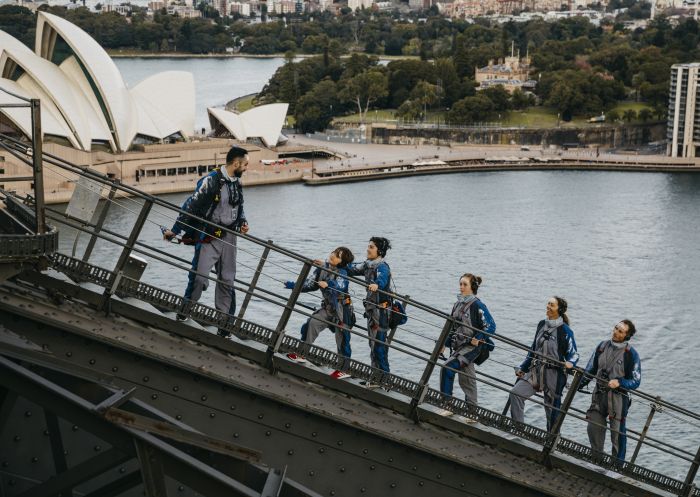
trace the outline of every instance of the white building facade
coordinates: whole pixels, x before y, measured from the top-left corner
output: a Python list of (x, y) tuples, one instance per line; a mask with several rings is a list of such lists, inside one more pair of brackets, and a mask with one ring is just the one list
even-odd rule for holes
[(700, 156), (700, 100), (698, 96), (698, 81), (700, 73), (700, 63), (673, 64), (671, 71), (667, 128), (667, 154), (672, 157), (695, 157)]

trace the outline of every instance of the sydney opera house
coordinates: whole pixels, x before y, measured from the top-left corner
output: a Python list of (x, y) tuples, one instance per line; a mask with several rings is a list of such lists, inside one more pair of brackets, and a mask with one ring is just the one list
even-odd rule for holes
[[(199, 176), (221, 164), (233, 140), (249, 150), (251, 168), (244, 181), (266, 183), (296, 180), (308, 166), (304, 161), (280, 166), (263, 166), (279, 158), (275, 148), (286, 140), (281, 133), (288, 104), (274, 104), (257, 107), (240, 114), (216, 108), (208, 109), (212, 131), (211, 136), (195, 136), (195, 87), (192, 75), (187, 72), (171, 71), (155, 74), (129, 88), (111, 58), (93, 38), (73, 24), (55, 15), (39, 11), (34, 51), (5, 32), (0, 31), (0, 132), (24, 138), (31, 136), (31, 116), (27, 108), (1, 107), (22, 102), (15, 96), (40, 99), (44, 150), (80, 166), (87, 166), (152, 193), (188, 191)], [(46, 199), (55, 202), (66, 202), (74, 188), (73, 181), (66, 173), (49, 167), (45, 172)], [(27, 167), (0, 149), (0, 186), (28, 193), (32, 187), (30, 183), (14, 182), (3, 186), (3, 178), (27, 175)]]

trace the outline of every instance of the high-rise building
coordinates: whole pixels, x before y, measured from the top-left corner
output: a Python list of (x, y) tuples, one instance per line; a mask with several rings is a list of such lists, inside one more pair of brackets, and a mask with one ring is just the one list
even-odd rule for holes
[(700, 73), (700, 63), (685, 63), (683, 64), (674, 64), (671, 69), (667, 131), (667, 153), (672, 157), (695, 157), (700, 156), (700, 99), (698, 99), (698, 81)]

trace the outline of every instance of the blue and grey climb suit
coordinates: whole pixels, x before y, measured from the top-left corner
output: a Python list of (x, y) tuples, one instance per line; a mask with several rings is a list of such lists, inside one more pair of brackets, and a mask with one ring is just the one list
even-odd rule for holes
[[(386, 342), (389, 329), (389, 313), (392, 304), (390, 296), (380, 292), (370, 292), (368, 289), (366, 297), (363, 302), (365, 311), (364, 315), (367, 319), (371, 362), (372, 367), (380, 369), (386, 372), (390, 372), (388, 357), (388, 349)], [(391, 275), (389, 266), (382, 257), (371, 260), (367, 260), (361, 263), (348, 265), (348, 276), (364, 275), (366, 285), (377, 283), (380, 291), (389, 292), (390, 287)]]
[(460, 386), (465, 394), (465, 400), (471, 404), (478, 405), (476, 374), (474, 361), (478, 358), (482, 348), (488, 346), (483, 343), (477, 346), (471, 345), (471, 339), (483, 340), (486, 336), (484, 332), (491, 334), (496, 334), (496, 325), (486, 305), (474, 295), (464, 296), (460, 295), (452, 310), (451, 316), (457, 321), (465, 324), (456, 324), (446, 339), (445, 346), (450, 348), (451, 353), (440, 374), (440, 389), (443, 394), (452, 395), (455, 373), (454, 369), (461, 371), (458, 380)]
[[(587, 412), (588, 426), (588, 434), (592, 449), (594, 453), (603, 453), (606, 427), (609, 423), (612, 446), (612, 455), (621, 461), (625, 459), (626, 451), (626, 419), (630, 403), (628, 393), (619, 390), (633, 390), (638, 388), (641, 382), (641, 364), (638, 352), (626, 342), (618, 343), (608, 340), (600, 343), (586, 366), (586, 373), (598, 377), (592, 396), (592, 404)], [(607, 386), (608, 380), (617, 379), (620, 385), (619, 389), (611, 389)], [(591, 377), (584, 377), (581, 384), (584, 386), (591, 381)]]
[(510, 393), (511, 411), (511, 416), (515, 421), (524, 422), (524, 402), (538, 391), (543, 393), (547, 423), (547, 429), (551, 430), (558, 416), (562, 393), (567, 381), (566, 371), (561, 363), (567, 361), (575, 365), (579, 358), (573, 332), (561, 317), (555, 320), (543, 320), (538, 325), (535, 338), (526, 359), (519, 368), (525, 375), (518, 379)]
[[(316, 310), (301, 328), (301, 339), (308, 345), (313, 344), (323, 329), (328, 328), (335, 334), (338, 354), (347, 358), (351, 358), (350, 332), (343, 321), (345, 305), (349, 305), (347, 270), (343, 268), (333, 268), (327, 261), (323, 267), (332, 269), (339, 274), (337, 276), (327, 271), (317, 268), (313, 278), (309, 278), (304, 282), (301, 292), (310, 292), (320, 289), (318, 283), (323, 280), (328, 284), (327, 288), (321, 289), (322, 295), (322, 304), (320, 309)], [(336, 324), (336, 326), (328, 324), (328, 322)]]
[[(201, 229), (205, 232), (199, 234), (192, 263), (192, 270), (189, 274), (185, 298), (197, 302), (210, 283), (208, 277), (212, 268), (216, 268), (217, 281), (215, 295), (215, 306), (217, 310), (233, 315), (236, 307), (235, 294), (233, 286), (236, 274), (237, 235), (207, 225)], [(243, 209), (243, 197), (242, 186), (239, 178), (229, 176), (225, 167), (213, 171), (198, 182), (195, 192), (182, 207), (186, 211), (232, 230), (238, 230), (246, 221)], [(187, 229), (187, 224), (193, 222), (186, 215), (181, 214), (171, 230), (177, 235)]]

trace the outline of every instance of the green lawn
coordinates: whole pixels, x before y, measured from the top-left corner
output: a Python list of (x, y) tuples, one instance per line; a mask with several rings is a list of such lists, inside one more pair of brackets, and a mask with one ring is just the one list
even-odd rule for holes
[(559, 124), (561, 126), (581, 125), (587, 123), (587, 119), (582, 117), (575, 117), (572, 121), (566, 122), (559, 119), (556, 109), (552, 108), (535, 106), (522, 111), (511, 111), (505, 114), (501, 120), (504, 126), (519, 126), (536, 128), (543, 127), (555, 127)]
[(253, 101), (256, 95), (249, 95), (237, 101), (235, 105), (238, 112), (243, 112), (248, 110), (254, 107)]
[(611, 110), (615, 110), (621, 115), (627, 110), (631, 109), (637, 112), (641, 110), (647, 108), (645, 109), (653, 110), (653, 108), (647, 104), (642, 102), (624, 102), (619, 104)]
[[(370, 110), (367, 114), (366, 118), (367, 122), (373, 122), (377, 121), (381, 122), (396, 119), (395, 115), (396, 109), (379, 109), (377, 110)], [(347, 115), (334, 118), (334, 122), (357, 123), (361, 122), (359, 113)]]

